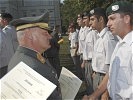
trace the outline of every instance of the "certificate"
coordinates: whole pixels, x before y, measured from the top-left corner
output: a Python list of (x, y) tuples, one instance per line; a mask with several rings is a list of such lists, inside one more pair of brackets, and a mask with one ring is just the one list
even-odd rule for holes
[(59, 80), (61, 88), (62, 98), (64, 100), (68, 99), (66, 100), (74, 100), (75, 97), (82, 83), (82, 81), (76, 76), (71, 72), (65, 68), (63, 67), (61, 72)]
[(21, 100), (23, 99), (32, 100), (36, 99), (37, 100), (46, 100), (54, 90), (56, 87), (56, 85), (55, 85), (45, 78), (39, 74), (27, 65), (25, 63), (21, 62), (17, 65), (9, 72), (0, 80), (1, 84), (1, 95), (0, 93), (1, 100), (12, 100), (10, 99), (14, 100), (17, 99)]

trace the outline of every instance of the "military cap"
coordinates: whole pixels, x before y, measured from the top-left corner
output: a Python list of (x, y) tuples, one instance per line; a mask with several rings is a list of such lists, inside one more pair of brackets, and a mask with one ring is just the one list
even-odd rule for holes
[(71, 24), (70, 23), (69, 28), (75, 28), (77, 27), (73, 24)]
[(99, 7), (92, 9), (90, 12), (90, 16), (96, 15), (105, 16), (106, 16), (106, 12), (105, 9)]
[(78, 13), (78, 18), (83, 18), (83, 14), (81, 12), (79, 15)]
[(83, 13), (83, 17), (86, 16), (88, 16), (89, 18), (90, 14), (90, 13), (86, 11), (86, 12)]
[(1, 13), (0, 16), (2, 18), (8, 18), (12, 19), (13, 17), (11, 14), (7, 13)]
[(12, 20), (10, 23), (11, 25), (15, 26), (17, 31), (22, 30), (28, 28), (37, 27), (47, 30), (51, 33), (52, 31), (48, 25), (49, 15), (49, 13), (47, 12), (41, 15), (42, 16), (30, 17), (25, 17), (17, 19)]
[(107, 8), (106, 13), (106, 15), (109, 16), (110, 14), (124, 12), (129, 12), (133, 13), (133, 3), (126, 1), (118, 1), (113, 3)]

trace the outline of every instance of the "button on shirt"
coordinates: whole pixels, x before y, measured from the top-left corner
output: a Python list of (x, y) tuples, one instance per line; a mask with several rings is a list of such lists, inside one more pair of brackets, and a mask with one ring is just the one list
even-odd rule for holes
[(111, 63), (109, 71), (109, 75), (108, 88), (110, 96), (112, 99), (113, 100), (133, 100), (133, 58), (132, 60), (133, 54), (133, 31), (132, 31), (126, 35), (123, 40), (120, 40), (116, 47), (114, 51), (111, 59)]
[(94, 47), (94, 51), (92, 61), (92, 67), (95, 72), (104, 73), (108, 72), (109, 68), (110, 60), (115, 47), (117, 43), (118, 42), (116, 37), (114, 37), (110, 31), (109, 31), (107, 27), (106, 27), (100, 32), (99, 37), (98, 41), (97, 39), (95, 46)]
[(97, 36), (98, 32), (94, 30), (91, 29), (93, 28), (89, 28), (88, 26), (88, 29), (84, 32), (87, 32), (87, 35), (85, 41), (85, 47), (83, 51), (83, 60), (91, 60), (92, 59), (92, 55), (94, 50), (94, 43), (95, 45), (97, 38), (98, 40), (98, 34)]
[(89, 29), (85, 26), (83, 29), (81, 26), (79, 33), (79, 44), (78, 53), (81, 54), (83, 53), (84, 45), (85, 47), (85, 39), (87, 34), (86, 34), (85, 30)]

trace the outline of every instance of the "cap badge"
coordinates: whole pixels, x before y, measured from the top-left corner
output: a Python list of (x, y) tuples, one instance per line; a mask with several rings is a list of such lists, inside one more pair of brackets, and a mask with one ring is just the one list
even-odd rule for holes
[(113, 5), (112, 7), (112, 11), (117, 11), (119, 9), (119, 5)]
[(90, 11), (90, 14), (94, 14), (94, 9)]

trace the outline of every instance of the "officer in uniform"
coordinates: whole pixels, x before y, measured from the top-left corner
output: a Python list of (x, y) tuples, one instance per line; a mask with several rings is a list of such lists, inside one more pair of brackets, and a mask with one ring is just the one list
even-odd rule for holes
[(105, 90), (108, 86), (109, 95), (111, 99), (112, 100), (133, 100), (133, 61), (132, 57), (133, 57), (132, 51), (133, 43), (132, 35), (133, 37), (133, 5), (131, 2), (125, 1), (116, 1), (108, 7), (106, 11), (106, 15), (108, 16), (108, 21), (107, 25), (112, 33), (114, 35), (118, 35), (119, 37), (119, 41), (116, 46), (112, 55), (110, 65), (109, 71), (106, 75), (101, 83), (94, 93), (88, 97), (89, 96), (84, 96), (84, 99), (87, 100), (96, 100)]
[(18, 40), (19, 44), (19, 46), (16, 51), (10, 62), (8, 67), (8, 71), (9, 71), (21, 61), (25, 63), (29, 66), (34, 70), (47, 79), (57, 86), (57, 87), (49, 97), (48, 100), (60, 100), (62, 99), (61, 95), (60, 86), (57, 75), (56, 71), (51, 65), (48, 61), (48, 60), (43, 57), (42, 56), (41, 54), (46, 50), (51, 47), (50, 42), (51, 37), (49, 33), (51, 32), (51, 31), (48, 25), (48, 20), (49, 14), (48, 12), (40, 16), (34, 17), (27, 17), (16, 19), (11, 22), (11, 25), (13, 25), (16, 27)]

